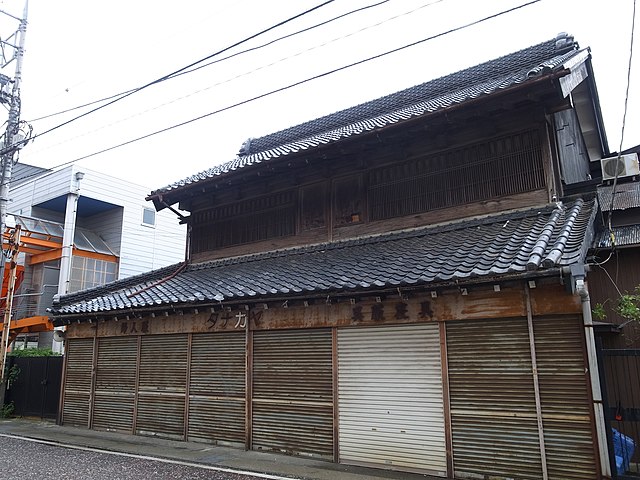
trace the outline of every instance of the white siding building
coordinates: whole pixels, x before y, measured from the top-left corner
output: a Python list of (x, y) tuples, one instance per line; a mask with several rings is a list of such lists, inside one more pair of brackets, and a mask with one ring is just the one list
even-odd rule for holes
[[(180, 262), (185, 260), (186, 226), (179, 224), (176, 214), (168, 210), (156, 212), (152, 204), (144, 200), (151, 188), (74, 165), (57, 171), (48, 171), (36, 168), (29, 171), (20, 170), (23, 178), (16, 177), (10, 192), (9, 214), (14, 215), (28, 237), (37, 238), (36, 247), (26, 247), (20, 261), (25, 267), (17, 297), (14, 301), (15, 319), (45, 314), (55, 293), (64, 294), (92, 287)], [(40, 333), (39, 346), (51, 346), (51, 334)]]

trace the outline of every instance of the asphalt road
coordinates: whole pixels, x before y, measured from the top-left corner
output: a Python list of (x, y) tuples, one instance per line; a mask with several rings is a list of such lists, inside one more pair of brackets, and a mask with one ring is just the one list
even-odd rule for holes
[(212, 467), (183, 464), (174, 461), (68, 446), (68, 447), (10, 436), (2, 435), (0, 439), (0, 474), (2, 478), (23, 480), (48, 478), (57, 479), (88, 479), (97, 480), (138, 479), (150, 480), (161, 479), (181, 479), (254, 480), (265, 479), (278, 480), (284, 478), (272, 475), (250, 474)]

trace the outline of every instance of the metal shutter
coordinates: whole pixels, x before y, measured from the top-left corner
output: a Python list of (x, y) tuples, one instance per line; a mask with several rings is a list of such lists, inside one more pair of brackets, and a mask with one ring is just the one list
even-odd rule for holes
[(446, 476), (446, 454), (441, 362), (438, 324), (409, 326), (361, 328), (338, 330), (339, 457), (341, 462), (435, 473)]
[(245, 445), (245, 345), (246, 337), (244, 332), (227, 333), (194, 334), (192, 338), (189, 396), (189, 409), (188, 440), (202, 440), (218, 443), (233, 443)]
[(93, 338), (85, 338), (81, 339), (67, 339), (65, 380), (63, 396), (62, 419), (62, 424), (89, 427), (89, 407), (91, 403), (91, 399), (93, 360)]
[(256, 449), (273, 450), (296, 454), (302, 454), (333, 458), (333, 392), (332, 369), (332, 335), (329, 329), (317, 330), (271, 331), (254, 332), (253, 349), (252, 447)]
[(542, 476), (542, 470), (527, 319), (514, 320), (461, 321), (447, 323), (447, 340), (454, 469), (456, 478), (509, 478), (539, 480)]
[(581, 319), (576, 317), (534, 319), (534, 332), (540, 391), (546, 456), (549, 480), (584, 480), (597, 478), (594, 446), (595, 440), (592, 433), (591, 406), (587, 383), (587, 373), (584, 355), (584, 333)]
[(188, 337), (185, 333), (178, 335), (157, 335), (141, 337), (139, 377), (138, 398), (136, 421), (136, 433), (144, 435), (154, 435), (167, 438), (184, 439), (184, 428), (188, 341)]
[(103, 338), (98, 339), (96, 381), (94, 399), (93, 419), (92, 426), (97, 429), (120, 431), (129, 433), (133, 433), (133, 419), (138, 348), (138, 336)]

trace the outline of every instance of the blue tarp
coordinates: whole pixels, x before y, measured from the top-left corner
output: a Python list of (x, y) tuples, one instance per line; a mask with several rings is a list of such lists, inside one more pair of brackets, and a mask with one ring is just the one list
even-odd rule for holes
[(612, 428), (613, 443), (617, 474), (620, 475), (624, 474), (628, 470), (631, 459), (633, 456), (635, 448), (635, 443), (633, 439)]

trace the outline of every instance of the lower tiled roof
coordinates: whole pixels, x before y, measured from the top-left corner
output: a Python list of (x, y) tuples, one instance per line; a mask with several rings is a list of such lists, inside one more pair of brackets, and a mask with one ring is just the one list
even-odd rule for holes
[(362, 238), (275, 251), (181, 266), (177, 265), (62, 297), (53, 307), (52, 315), (57, 318), (72, 315), (112, 314), (138, 308), (258, 301), (291, 296), (305, 297), (346, 294), (352, 292), (411, 286), (434, 285), (519, 274), (535, 271), (548, 274), (559, 267), (583, 261), (592, 236), (593, 201), (579, 199), (568, 204), (507, 213), (451, 223)]
[(604, 185), (597, 188), (599, 205), (603, 211), (616, 210), (625, 210), (631, 208), (636, 208), (640, 207), (640, 182), (631, 182), (629, 183), (617, 183), (614, 191), (613, 185)]
[(594, 248), (610, 248), (614, 245), (620, 247), (625, 246), (640, 246), (640, 225), (630, 225), (628, 226), (613, 227), (611, 233), (607, 230), (603, 230), (597, 233), (594, 240)]

